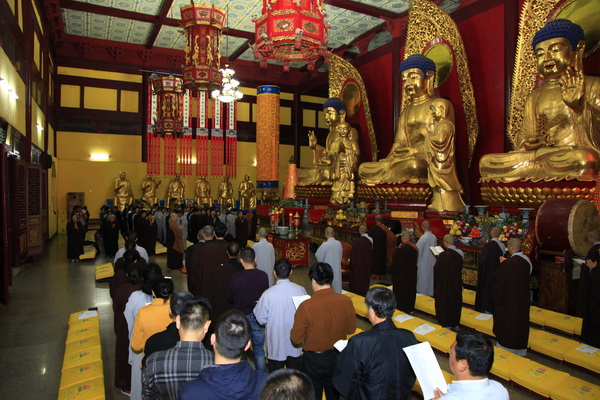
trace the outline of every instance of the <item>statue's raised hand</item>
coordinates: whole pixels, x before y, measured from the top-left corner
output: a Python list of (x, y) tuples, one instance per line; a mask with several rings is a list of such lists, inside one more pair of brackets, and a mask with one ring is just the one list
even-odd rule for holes
[(575, 61), (571, 67), (567, 68), (566, 72), (560, 79), (560, 83), (562, 91), (562, 97), (565, 104), (575, 111), (579, 112), (583, 109), (584, 93), (585, 91), (584, 78), (581, 58), (578, 53), (575, 57)]

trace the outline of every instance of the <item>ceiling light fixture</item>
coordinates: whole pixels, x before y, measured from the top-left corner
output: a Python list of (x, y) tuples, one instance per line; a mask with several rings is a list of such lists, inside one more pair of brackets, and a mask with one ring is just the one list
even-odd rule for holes
[[(228, 64), (225, 64), (225, 68), (218, 71), (222, 73), (222, 88), (213, 90), (212, 93), (212, 98), (217, 99), (221, 102), (225, 103), (229, 103), (233, 101), (237, 101), (243, 98), (243, 94), (238, 89), (239, 83), (240, 82), (232, 78), (236, 71), (230, 68)], [(229, 41), (229, 34), (226, 37), (226, 45), (225, 54), (229, 55), (228, 47)], [(228, 17), (228, 6), (226, 10), (225, 22), (226, 22), (225, 28), (227, 31)]]

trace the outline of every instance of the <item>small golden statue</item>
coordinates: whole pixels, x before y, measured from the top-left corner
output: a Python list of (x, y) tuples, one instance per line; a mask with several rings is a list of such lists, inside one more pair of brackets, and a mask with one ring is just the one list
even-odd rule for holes
[[(313, 152), (313, 167), (310, 169), (298, 169), (298, 183), (300, 186), (313, 185), (333, 185), (333, 179), (332, 165), (333, 161), (332, 145), (339, 139), (339, 133), (337, 130), (337, 126), (345, 122), (347, 109), (345, 103), (339, 98), (331, 97), (323, 105), (323, 111), (326, 123), (330, 129), (326, 141), (325, 147), (318, 145), (314, 131), (309, 131), (308, 135), (309, 139), (309, 146)], [(355, 129), (350, 127), (347, 139), (356, 144), (358, 149), (358, 134)]]
[(336, 130), (339, 136), (337, 140), (332, 143), (331, 148), (331, 152), (332, 166), (331, 170), (333, 183), (332, 188), (332, 195), (329, 201), (333, 204), (343, 204), (350, 201), (354, 196), (355, 186), (355, 174), (358, 164), (360, 153), (357, 141), (353, 141), (349, 138), (352, 128), (347, 122), (342, 122), (337, 125)]
[(148, 174), (142, 183), (142, 200), (150, 207), (151, 207), (158, 203), (157, 189), (161, 182), (160, 179), (157, 183), (155, 179)]
[(532, 43), (539, 73), (546, 82), (538, 88), (533, 90), (526, 100), (522, 130), (516, 141), (516, 150), (506, 153), (484, 155), (480, 161), (480, 171), (483, 182), (547, 181), (572, 180), (591, 181), (597, 176), (599, 167), (600, 123), (600, 78), (583, 75), (582, 60), (585, 48), (584, 33), (580, 26), (565, 19), (556, 19), (549, 22), (536, 33)]
[(195, 190), (195, 202), (199, 205), (212, 205), (213, 199), (212, 201), (210, 184), (205, 177), (201, 177), (196, 181)]
[(167, 191), (166, 200), (168, 207), (174, 207), (175, 205), (182, 204), (185, 200), (185, 186), (184, 182), (180, 179), (180, 175), (181, 174), (177, 173), (174, 179), (169, 182)]
[(119, 211), (123, 211), (124, 207), (133, 203), (134, 199), (132, 188), (130, 181), (126, 179), (126, 174), (123, 170), (119, 175), (119, 178), (115, 180), (114, 187), (114, 205)]
[(410, 102), (400, 115), (394, 143), (387, 157), (375, 162), (366, 162), (360, 165), (358, 171), (360, 180), (363, 184), (371, 186), (383, 183), (400, 183), (427, 184), (427, 167), (425, 143), (425, 138), (433, 132), (433, 123), (430, 106), (437, 98), (433, 93), (433, 87), (436, 70), (435, 63), (430, 59), (420, 54), (413, 54), (401, 63), (400, 70), (404, 86), (405, 95), (410, 98)]
[(232, 207), (236, 204), (233, 195), (233, 188), (231, 182), (229, 181), (229, 177), (225, 176), (222, 182), (220, 183), (218, 191), (218, 202), (220, 205), (221, 211), (225, 210), (228, 207)]
[(433, 192), (432, 201), (428, 209), (436, 211), (460, 211), (464, 210), (465, 205), (461, 197), (462, 187), (456, 175), (455, 154), (455, 140), (454, 111), (450, 102), (444, 99), (436, 99), (431, 104), (431, 114), (433, 118), (434, 129), (426, 138), (426, 145), (428, 168), (428, 182)]
[(240, 207), (241, 210), (252, 210), (256, 208), (256, 197), (255, 188), (254, 184), (250, 180), (250, 175), (246, 174), (243, 181), (240, 184), (238, 188)]

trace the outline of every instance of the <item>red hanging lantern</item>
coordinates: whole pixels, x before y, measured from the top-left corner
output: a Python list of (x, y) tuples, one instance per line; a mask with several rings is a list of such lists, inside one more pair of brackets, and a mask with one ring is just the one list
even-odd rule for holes
[(192, 90), (211, 90), (221, 84), (220, 59), (221, 32), (225, 21), (225, 11), (213, 5), (199, 4), (191, 4), (180, 8), (182, 22), (186, 36), (186, 46), (185, 50), (186, 58), (185, 65), (183, 69), (183, 80), (185, 88)]
[(182, 95), (183, 91), (182, 84), (182, 79), (171, 75), (167, 76), (160, 76), (153, 74), (150, 79), (154, 93), (157, 95), (157, 110), (154, 131), (155, 134), (168, 135), (181, 135), (183, 127), (182, 107), (183, 100)]
[(262, 15), (254, 20), (256, 27), (256, 39), (253, 47), (255, 59), (259, 59), (262, 67), (266, 67), (267, 60), (272, 59), (284, 62), (284, 70), (289, 71), (289, 62), (308, 62), (308, 69), (313, 70), (316, 62), (320, 57), (325, 56), (325, 63), (329, 62), (327, 45), (329, 28), (324, 19), (326, 15), (323, 10), (323, 0), (263, 0)]

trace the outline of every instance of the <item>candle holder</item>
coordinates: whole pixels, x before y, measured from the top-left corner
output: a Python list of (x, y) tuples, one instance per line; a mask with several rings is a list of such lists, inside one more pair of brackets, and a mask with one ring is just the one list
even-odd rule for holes
[(298, 233), (300, 222), (300, 216), (297, 211), (293, 218), (294, 234), (296, 238), (298, 237)]

